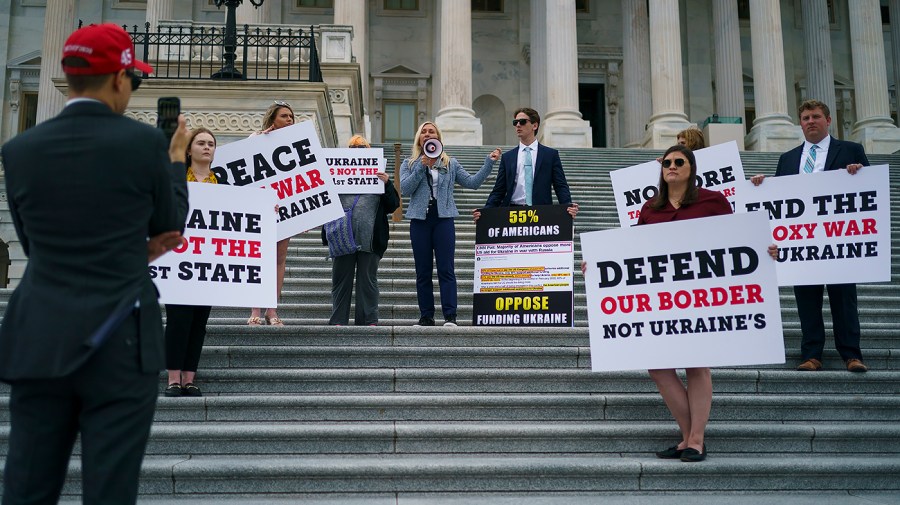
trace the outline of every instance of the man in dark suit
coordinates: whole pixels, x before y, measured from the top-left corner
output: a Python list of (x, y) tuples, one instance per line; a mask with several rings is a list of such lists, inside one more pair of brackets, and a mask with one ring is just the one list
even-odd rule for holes
[[(578, 204), (572, 202), (570, 192), (562, 166), (558, 151), (538, 143), (536, 137), (540, 122), (540, 116), (533, 108), (520, 108), (514, 114), (513, 124), (520, 142), (518, 147), (508, 151), (501, 156), (496, 181), (485, 205), (486, 208), (525, 205), (553, 205), (551, 188), (555, 191), (559, 204), (569, 204), (568, 211), (574, 218), (578, 211)], [(476, 220), (481, 216), (477, 210), (472, 213)]]
[(3, 482), (3, 505), (57, 503), (77, 433), (81, 435), (83, 504), (135, 504), (139, 473), (156, 403), (159, 371), (164, 367), (163, 335), (157, 293), (149, 277), (147, 262), (179, 244), (187, 210), (187, 193), (184, 161), (188, 138), (183, 118), (170, 144), (161, 131), (122, 116), (133, 92), (141, 82), (133, 71), (152, 72), (151, 66), (133, 59), (134, 50), (129, 35), (116, 25), (106, 24), (77, 29), (65, 43), (62, 64), (68, 83), (69, 100), (61, 114), (13, 138), (2, 147), (9, 206), (18, 236), (29, 261), (21, 281), (10, 299), (0, 330), (0, 380), (10, 383), (10, 437)]
[[(850, 372), (867, 372), (867, 367), (863, 364), (860, 346), (860, 327), (857, 304), (856, 284), (830, 284), (825, 286), (819, 285), (793, 286), (802, 330), (801, 356), (802, 362), (797, 369), (803, 371), (816, 371), (822, 368), (822, 355), (825, 339), (825, 332), (822, 312), (823, 304), (823, 290), (827, 289), (832, 314), (833, 328), (836, 348)], [(803, 144), (781, 155), (774, 176), (795, 175), (811, 175), (828, 170), (846, 169), (850, 174), (855, 174), (860, 168), (870, 164), (861, 144), (839, 140), (827, 134), (831, 119), (828, 105), (816, 100), (807, 100), (799, 106), (800, 123), (805, 139)], [(763, 175), (757, 175), (750, 179), (755, 184), (762, 183)]]

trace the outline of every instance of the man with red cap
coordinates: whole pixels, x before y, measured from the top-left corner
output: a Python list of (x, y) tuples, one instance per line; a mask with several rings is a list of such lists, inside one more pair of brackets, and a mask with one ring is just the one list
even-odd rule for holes
[(0, 380), (10, 383), (10, 436), (3, 481), (3, 504), (57, 504), (77, 434), (81, 435), (83, 504), (135, 504), (138, 478), (157, 398), (158, 371), (164, 367), (163, 335), (157, 294), (148, 273), (148, 262), (179, 244), (188, 206), (184, 161), (189, 136), (182, 117), (170, 144), (159, 130), (122, 116), (141, 80), (134, 69), (150, 74), (152, 67), (135, 59), (129, 34), (115, 24), (101, 24), (79, 29), (64, 43), (62, 65), (67, 78), (69, 100), (60, 114), (8, 141), (2, 148), (9, 206), (18, 236), (29, 260), (22, 281), (10, 298), (0, 331)]

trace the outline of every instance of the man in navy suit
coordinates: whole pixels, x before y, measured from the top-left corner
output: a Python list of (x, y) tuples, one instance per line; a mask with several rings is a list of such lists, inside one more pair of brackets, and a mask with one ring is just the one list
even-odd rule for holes
[[(513, 124), (520, 142), (519, 146), (503, 154), (500, 160), (496, 182), (484, 208), (530, 205), (553, 205), (551, 187), (555, 192), (559, 204), (569, 204), (568, 211), (574, 218), (578, 211), (578, 204), (572, 202), (570, 191), (563, 170), (558, 151), (538, 143), (536, 137), (541, 118), (536, 110), (527, 107), (518, 109), (514, 114)], [(473, 214), (476, 220), (480, 217), (480, 212), (476, 210)], [(532, 187), (529, 195), (528, 186)]]
[[(857, 290), (855, 284), (830, 284), (825, 286), (819, 285), (793, 286), (802, 333), (801, 354), (802, 363), (796, 369), (803, 371), (816, 371), (822, 368), (822, 355), (825, 339), (823, 316), (823, 291), (827, 289), (832, 314), (833, 328), (836, 348), (850, 372), (867, 372), (867, 367), (863, 364), (860, 346), (860, 327), (857, 304)], [(816, 100), (807, 100), (799, 106), (800, 123), (805, 139), (803, 144), (781, 155), (774, 176), (799, 175), (803, 177), (828, 170), (846, 169), (850, 174), (855, 174), (861, 167), (870, 165), (862, 145), (857, 143), (835, 139), (827, 133), (832, 120), (828, 106), (824, 103)], [(765, 176), (757, 175), (750, 179), (755, 184), (760, 184)]]
[(182, 117), (171, 142), (157, 129), (122, 116), (141, 79), (133, 71), (152, 72), (151, 66), (136, 60), (130, 36), (114, 23), (83, 27), (72, 34), (64, 44), (62, 64), (68, 85), (68, 100), (61, 114), (13, 138), (1, 147), (9, 206), (16, 232), (29, 260), (21, 282), (10, 298), (0, 331), (0, 379), (11, 384), (9, 404), (10, 429), (3, 483), (3, 505), (58, 503), (76, 436), (81, 434), (81, 465), (83, 504), (135, 504), (139, 474), (158, 395), (158, 375), (165, 363), (162, 325), (156, 290), (149, 276), (148, 262), (181, 243), (188, 203), (184, 160), (189, 137)]

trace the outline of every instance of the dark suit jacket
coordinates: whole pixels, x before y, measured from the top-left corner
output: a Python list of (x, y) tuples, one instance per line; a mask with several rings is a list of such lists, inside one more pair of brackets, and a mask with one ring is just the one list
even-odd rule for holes
[[(534, 175), (532, 199), (532, 205), (552, 205), (551, 186), (555, 192), (559, 204), (568, 204), (572, 203), (570, 192), (563, 170), (558, 151), (538, 143), (537, 164), (534, 168)], [(485, 204), (485, 208), (509, 206), (512, 194), (515, 189), (517, 176), (517, 161), (519, 146), (504, 153), (501, 157), (496, 182)]]
[[(863, 146), (860, 144), (848, 141), (842, 141), (831, 137), (829, 148), (825, 163), (825, 170), (830, 170), (843, 169), (849, 164), (859, 163), (865, 166), (870, 164), (865, 153)], [(792, 175), (798, 174), (802, 155), (803, 143), (801, 145), (787, 152), (783, 153), (779, 159), (776, 171), (775, 176)]]
[(170, 164), (167, 141), (161, 131), (115, 113), (107, 105), (92, 101), (69, 104), (59, 115), (13, 138), (2, 147), (9, 205), (16, 231), (29, 260), (21, 282), (11, 297), (0, 330), (0, 380), (64, 377), (78, 369), (102, 342), (91, 338), (114, 313), (133, 318), (135, 301), (139, 301), (141, 369), (150, 374), (164, 368), (163, 335), (156, 289), (149, 278), (146, 238), (166, 231), (183, 229), (188, 205), (184, 164)]

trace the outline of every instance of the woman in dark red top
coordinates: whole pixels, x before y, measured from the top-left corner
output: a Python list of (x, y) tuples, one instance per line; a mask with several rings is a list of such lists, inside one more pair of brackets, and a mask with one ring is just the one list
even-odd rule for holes
[[(641, 210), (638, 225), (659, 223), (706, 217), (733, 213), (731, 206), (721, 193), (696, 187), (696, 160), (691, 150), (681, 145), (674, 145), (667, 150), (662, 160), (658, 196), (645, 203)], [(683, 440), (678, 444), (655, 454), (662, 459), (678, 459), (689, 462), (703, 461), (706, 457), (704, 434), (711, 408), (712, 396), (712, 382), (709, 368), (686, 368), (687, 387), (681, 382), (674, 369), (649, 370), (650, 375), (682, 432)]]

